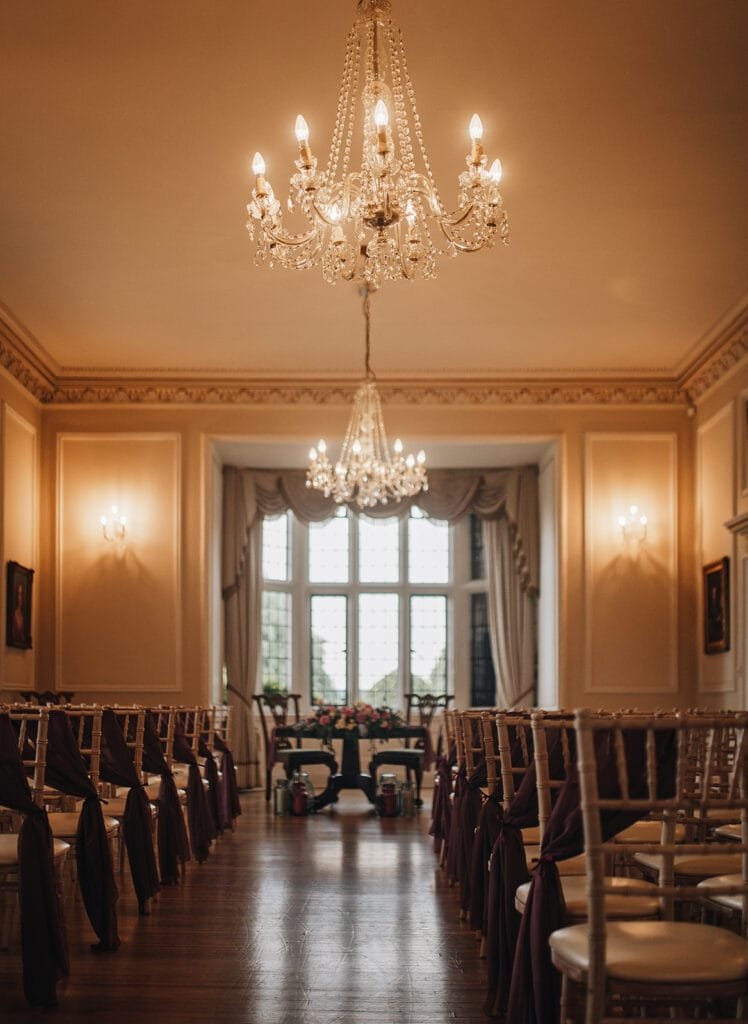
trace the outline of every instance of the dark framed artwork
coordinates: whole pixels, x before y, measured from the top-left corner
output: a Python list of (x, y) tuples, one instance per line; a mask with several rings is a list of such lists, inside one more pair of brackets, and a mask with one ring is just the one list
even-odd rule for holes
[(729, 559), (724, 557), (703, 567), (704, 637), (704, 649), (706, 654), (724, 653), (730, 649), (730, 605), (729, 582)]
[(6, 645), (29, 650), (32, 646), (31, 634), (32, 590), (34, 570), (25, 567), (14, 561), (8, 561), (7, 566), (6, 616)]

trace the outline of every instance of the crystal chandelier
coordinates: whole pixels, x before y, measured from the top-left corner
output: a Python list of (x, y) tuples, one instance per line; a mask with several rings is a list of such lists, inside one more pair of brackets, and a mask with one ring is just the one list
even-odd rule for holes
[(403, 457), (403, 445), (399, 437), (395, 441), (390, 455), (384, 426), (381, 402), (370, 363), (370, 289), (364, 288), (364, 311), (366, 326), (365, 378), (355, 394), (353, 409), (339, 458), (333, 467), (327, 454), (327, 445), (323, 439), (310, 450), (306, 486), (322, 491), (326, 497), (332, 497), (336, 503), (353, 502), (360, 508), (367, 508), (413, 496), (428, 489), (424, 450)]
[[(391, 0), (358, 0), (358, 16), (348, 35), (335, 124), (326, 169), (321, 169), (311, 147), (308, 124), (300, 114), (295, 122), (299, 153), (290, 182), (288, 211), (297, 213), (302, 230), (295, 234), (284, 228), (281, 204), (265, 176), (265, 162), (258, 152), (251, 165), (256, 179), (248, 209), (247, 231), (256, 242), (256, 262), (303, 270), (321, 263), (325, 281), (352, 280), (376, 288), (385, 280), (436, 277), (436, 255), (478, 251), (493, 244), (496, 235), (508, 242), (508, 225), (499, 188), (502, 172), (498, 158), (489, 166), (481, 142), (484, 127), (476, 114), (470, 122), (471, 151), (466, 158), (466, 170), (459, 175), (458, 209), (448, 213), (442, 204), (427, 156), (400, 29), (391, 18)], [(351, 168), (351, 152), (360, 142), (363, 151), (359, 169)]]

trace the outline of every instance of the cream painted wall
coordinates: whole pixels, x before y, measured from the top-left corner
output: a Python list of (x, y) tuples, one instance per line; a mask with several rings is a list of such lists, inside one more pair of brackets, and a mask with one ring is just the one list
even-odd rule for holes
[[(676, 494), (671, 540), (678, 599), (678, 618), (675, 638), (676, 690), (671, 690), (672, 678), (661, 678), (659, 655), (652, 652), (642, 660), (641, 673), (652, 687), (636, 702), (648, 706), (691, 702), (695, 693), (694, 608), (693, 426), (684, 409), (667, 407), (445, 406), (434, 405), (393, 405), (386, 408), (390, 431), (422, 443), (455, 439), (482, 443), (523, 438), (557, 439), (557, 481), (559, 500), (558, 619), (559, 703), (568, 707), (592, 702), (586, 689), (588, 677), (587, 575), (585, 568), (585, 517), (609, 508), (618, 463), (628, 475), (632, 489), (649, 485), (662, 466), (659, 453), (632, 463), (627, 453), (642, 434), (673, 437), (674, 459), (671, 482)], [(217, 666), (211, 650), (207, 599), (211, 582), (210, 537), (215, 524), (210, 437), (298, 442), (301, 466), (311, 437), (338, 437), (346, 427), (349, 405), (275, 405), (250, 407), (49, 407), (44, 410), (42, 434), (42, 505), (41, 566), (42, 618), (40, 625), (39, 671), (44, 678), (56, 678), (59, 622), (67, 614), (61, 607), (56, 567), (66, 564), (68, 544), (77, 543), (74, 531), (56, 532), (57, 491), (66, 489), (67, 470), (59, 458), (59, 436), (77, 434), (172, 433), (180, 437), (181, 463), (179, 549), (181, 557), (181, 585), (175, 595), (181, 609), (181, 679), (175, 692), (155, 684), (149, 699), (192, 701), (209, 699)], [(596, 434), (620, 434), (622, 443), (609, 451), (610, 473), (605, 477), (596, 473), (592, 499), (588, 497), (587, 438)], [(618, 706), (632, 703), (628, 680), (617, 680), (604, 695), (594, 694), (594, 703)], [(147, 649), (134, 652), (131, 678), (151, 672)], [(118, 460), (123, 481), (136, 488), (138, 471), (136, 464)], [(167, 518), (172, 514), (171, 497), (162, 496), (157, 512)], [(68, 648), (65, 657), (82, 664), (86, 652)], [(145, 699), (144, 694), (123, 689), (122, 698)], [(174, 643), (174, 635), (163, 636), (165, 646)], [(101, 585), (92, 576), (93, 596)], [(668, 613), (658, 604), (658, 614), (665, 620)], [(90, 690), (86, 699), (96, 699), (97, 691)], [(111, 700), (111, 690), (97, 694)], [(603, 582), (596, 577), (597, 594)]]
[[(679, 684), (678, 636), (677, 499), (677, 438), (673, 433), (611, 434), (589, 433), (585, 439), (585, 691), (590, 694), (629, 693), (629, 702), (637, 704), (643, 694), (678, 694)], [(647, 534), (642, 543), (626, 541), (617, 520), (633, 505), (648, 517)]]
[[(698, 541), (696, 546), (697, 612), (694, 644), (698, 666), (698, 701), (711, 706), (746, 707), (748, 682), (746, 668), (748, 639), (746, 635), (748, 619), (748, 535), (734, 536), (723, 524), (738, 514), (748, 512), (748, 359), (744, 359), (731, 373), (700, 400), (697, 418), (697, 469), (695, 499), (698, 524)], [(706, 655), (703, 649), (703, 596), (701, 586), (701, 571), (703, 566), (724, 556), (730, 558), (730, 589), (731, 649), (725, 653)]]
[[(172, 433), (65, 433), (58, 436), (57, 531), (55, 615), (55, 687), (80, 694), (105, 691), (111, 700), (126, 692), (182, 691), (181, 584), (181, 478), (180, 435)], [(127, 518), (125, 539), (121, 542), (106, 540), (99, 519), (113, 507)]]

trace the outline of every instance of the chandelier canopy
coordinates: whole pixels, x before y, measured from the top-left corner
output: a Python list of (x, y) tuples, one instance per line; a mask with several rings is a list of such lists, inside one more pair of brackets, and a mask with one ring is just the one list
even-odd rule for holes
[(327, 453), (327, 445), (323, 439), (310, 450), (306, 486), (321, 491), (337, 503), (350, 502), (363, 509), (413, 496), (428, 489), (425, 451), (403, 456), (403, 443), (397, 437), (390, 455), (383, 419), (381, 401), (370, 364), (371, 332), (370, 289), (363, 289), (366, 330), (365, 357), (365, 378), (355, 394), (352, 412), (339, 458), (333, 467)]
[[(428, 159), (400, 30), (391, 17), (391, 0), (358, 0), (358, 16), (348, 35), (336, 117), (326, 169), (321, 169), (313, 152), (308, 124), (300, 114), (295, 122), (298, 147), (297, 172), (291, 177), (287, 210), (298, 213), (303, 231), (292, 233), (284, 227), (281, 204), (268, 181), (263, 157), (256, 152), (252, 166), (256, 181), (247, 210), (249, 235), (256, 240), (256, 262), (302, 270), (320, 264), (326, 281), (353, 280), (376, 289), (385, 280), (436, 277), (436, 255), (478, 251), (493, 244), (496, 235), (508, 242), (508, 226), (499, 187), (502, 173), (498, 158), (489, 166), (482, 144), (483, 127), (477, 114), (470, 121), (471, 152), (466, 156), (466, 170), (459, 174), (458, 209), (448, 213), (443, 206)], [(360, 142), (362, 155), (359, 169), (351, 167), (352, 153)]]

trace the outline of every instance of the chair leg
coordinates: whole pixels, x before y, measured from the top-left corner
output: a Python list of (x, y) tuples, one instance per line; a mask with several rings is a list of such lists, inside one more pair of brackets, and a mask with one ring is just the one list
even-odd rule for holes
[(423, 771), (421, 766), (415, 767), (416, 785), (416, 792), (415, 805), (420, 808), (423, 804), (423, 800), (421, 798), (421, 789), (423, 777)]
[(266, 778), (265, 797), (266, 801), (269, 801), (271, 797), (271, 781), (272, 771), (268, 768), (266, 771)]

